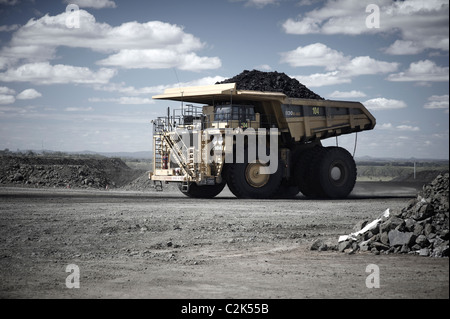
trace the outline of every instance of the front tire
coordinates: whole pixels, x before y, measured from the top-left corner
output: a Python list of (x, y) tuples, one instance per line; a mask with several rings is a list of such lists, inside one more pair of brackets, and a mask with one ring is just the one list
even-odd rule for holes
[(279, 188), (282, 180), (283, 171), (279, 160), (277, 171), (272, 174), (259, 174), (259, 168), (264, 165), (258, 162), (254, 163), (247, 163), (231, 164), (227, 169), (227, 181), (229, 188), (236, 197), (241, 198), (266, 199), (271, 198), (275, 195)]

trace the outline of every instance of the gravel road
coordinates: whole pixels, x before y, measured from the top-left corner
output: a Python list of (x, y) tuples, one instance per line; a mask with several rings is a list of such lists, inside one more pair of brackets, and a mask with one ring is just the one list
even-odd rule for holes
[[(393, 254), (375, 255), (369, 252), (360, 252), (351, 255), (336, 251), (311, 251), (310, 246), (318, 238), (335, 245), (339, 236), (350, 233), (359, 220), (373, 220), (386, 209), (402, 209), (409, 199), (416, 196), (418, 184), (371, 183), (358, 183), (350, 198), (343, 200), (308, 200), (301, 196), (291, 200), (237, 200), (227, 189), (214, 200), (191, 199), (172, 189), (158, 192), (109, 191), (65, 189), (0, 188), (0, 298), (265, 298), (449, 298), (449, 259)], [(375, 272), (367, 271), (369, 265), (376, 265), (379, 270), (379, 288), (368, 288), (366, 283)], [(67, 288), (77, 280), (70, 277), (77, 272), (66, 268), (75, 264), (79, 272), (79, 288)]]

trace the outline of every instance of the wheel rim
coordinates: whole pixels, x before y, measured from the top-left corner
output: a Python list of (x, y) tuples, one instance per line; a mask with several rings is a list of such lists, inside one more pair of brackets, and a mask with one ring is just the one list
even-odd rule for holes
[(342, 183), (345, 179), (345, 170), (344, 166), (340, 163), (334, 163), (330, 168), (329, 175), (330, 179), (333, 183), (338, 185)]
[(267, 174), (260, 174), (260, 167), (261, 167), (265, 166), (258, 162), (259, 163), (251, 163), (247, 165), (245, 172), (245, 176), (247, 183), (253, 187), (258, 188), (265, 186), (269, 181), (271, 175)]
[(330, 177), (335, 181), (339, 181), (342, 175), (342, 174), (341, 170), (339, 166), (333, 166), (330, 173)]

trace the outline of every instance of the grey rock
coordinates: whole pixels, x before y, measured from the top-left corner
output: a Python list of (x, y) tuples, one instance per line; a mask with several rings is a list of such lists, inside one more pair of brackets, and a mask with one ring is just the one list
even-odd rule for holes
[(343, 252), (346, 249), (351, 247), (351, 242), (347, 240), (348, 241), (343, 241), (338, 244), (338, 250), (339, 252)]
[(412, 240), (414, 235), (412, 232), (401, 232), (397, 230), (393, 229), (395, 230), (391, 230), (388, 234), (390, 246), (394, 246), (407, 244), (408, 246), (409, 244)]
[(381, 243), (386, 244), (384, 245), (389, 245), (389, 237), (387, 232), (385, 231), (381, 233), (380, 238)]
[(423, 205), (422, 205), (415, 214), (413, 218), (417, 220), (423, 220), (431, 216), (432, 216), (434, 210), (432, 205), (431, 205), (427, 203)]
[(415, 220), (411, 218), (407, 218), (406, 220), (405, 218), (405, 227), (409, 232), (413, 232), (414, 231), (414, 227), (416, 223), (416, 221)]
[(433, 232), (434, 228), (431, 224), (426, 224), (424, 228), (424, 235), (428, 237), (429, 234)]
[(428, 240), (432, 241), (431, 240), (435, 238), (436, 238), (437, 235), (434, 233), (429, 233), (427, 236)]
[(14, 174), (14, 175), (12, 179), (14, 181), (22, 181), (24, 178), (22, 174), (21, 173), (18, 173)]
[(424, 248), (422, 247), (427, 247), (429, 244), (429, 242), (426, 236), (424, 235), (420, 235), (416, 238), (415, 243), (417, 244), (421, 247)]
[(380, 231), (381, 233), (385, 232), (389, 232), (390, 230), (394, 229), (403, 224), (404, 224), (404, 220), (400, 218), (393, 216), (386, 221), (380, 224)]
[(449, 255), (449, 240), (438, 245), (436, 245), (431, 255), (431, 256), (436, 257), (448, 257)]
[(368, 240), (363, 241), (358, 244), (360, 250), (363, 251), (368, 251), (370, 248), (370, 239)]
[(372, 245), (374, 247), (379, 251), (381, 250), (385, 251), (389, 250), (390, 247), (389, 246), (379, 242), (373, 242)]
[(429, 256), (429, 249), (427, 248), (422, 248), (421, 250), (420, 248), (419, 255), (422, 256)]
[(414, 227), (413, 235), (414, 234), (416, 236), (418, 236), (422, 234), (423, 230), (423, 226), (421, 224), (417, 223), (416, 223)]
[(310, 250), (319, 250), (320, 246), (324, 243), (323, 242), (321, 239), (317, 239), (317, 241), (316, 239), (310, 247)]
[(407, 244), (403, 244), (405, 245), (402, 245), (400, 252), (401, 253), (408, 253), (410, 250)]

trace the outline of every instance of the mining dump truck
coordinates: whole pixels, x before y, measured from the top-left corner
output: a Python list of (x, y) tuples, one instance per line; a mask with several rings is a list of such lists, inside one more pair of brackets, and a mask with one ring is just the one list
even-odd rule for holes
[(346, 149), (339, 147), (324, 147), (320, 141), (324, 139), (373, 129), (377, 121), (360, 102), (291, 98), (282, 93), (242, 90), (238, 90), (234, 82), (207, 86), (166, 89), (164, 93), (152, 97), (158, 100), (169, 100), (181, 102), (177, 109), (167, 109), (167, 114), (152, 121), (153, 125), (153, 169), (148, 176), (159, 188), (164, 183), (174, 182), (185, 195), (195, 198), (214, 198), (226, 185), (237, 198), (287, 198), (296, 196), (300, 192), (307, 197), (320, 198), (346, 198), (354, 188), (357, 172), (353, 156)]

